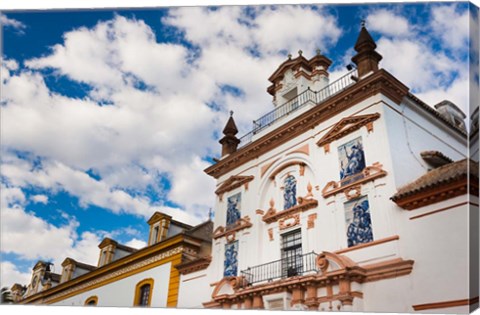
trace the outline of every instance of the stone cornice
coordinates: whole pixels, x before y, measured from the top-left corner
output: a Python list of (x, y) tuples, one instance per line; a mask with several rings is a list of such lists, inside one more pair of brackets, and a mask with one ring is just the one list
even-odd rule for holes
[(211, 257), (202, 257), (192, 261), (180, 264), (174, 267), (179, 271), (179, 273), (183, 275), (189, 274), (194, 272), (206, 269), (209, 265), (211, 261)]
[(218, 178), (232, 170), (284, 143), (306, 132), (317, 125), (368, 98), (379, 93), (387, 96), (395, 103), (400, 104), (403, 98), (408, 92), (408, 88), (386, 71), (382, 69), (365, 78), (360, 80), (345, 90), (335, 95), (304, 113), (294, 118), (290, 121), (280, 126), (271, 132), (231, 154), (205, 170), (208, 175)]

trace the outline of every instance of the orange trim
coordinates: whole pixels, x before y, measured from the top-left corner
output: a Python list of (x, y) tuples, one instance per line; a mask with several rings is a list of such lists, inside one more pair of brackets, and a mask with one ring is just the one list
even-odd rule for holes
[(337, 254), (341, 254), (347, 252), (353, 251), (355, 250), (373, 246), (389, 242), (396, 240), (399, 240), (399, 236), (398, 235), (394, 235), (396, 236), (393, 236), (374, 241), (367, 243), (357, 245), (344, 249), (338, 250), (333, 253)]
[(454, 300), (448, 301), (437, 302), (424, 304), (412, 305), (413, 309), (416, 311), (434, 309), (446, 308), (460, 306), (466, 306), (478, 303), (479, 299), (479, 296), (469, 299)]
[(454, 208), (459, 207), (464, 205), (469, 204), (468, 200), (467, 202), (464, 202), (447, 207), (432, 211), (425, 213), (420, 215), (414, 216), (408, 219), (412, 220), (420, 218), (426, 216), (440, 212)]
[[(87, 306), (97, 306), (98, 304), (98, 297), (96, 296), (90, 296), (90, 297), (86, 299), (84, 305)], [(94, 302), (94, 304), (91, 304), (91, 302)]]
[(193, 277), (189, 279), (182, 280), (182, 282), (186, 282), (200, 278), (205, 277), (206, 277), (206, 274), (202, 275), (194, 277)]
[[(151, 304), (152, 295), (154, 283), (154, 279), (153, 278), (149, 278), (141, 281), (136, 285), (135, 290), (133, 306), (150, 306)], [(149, 285), (149, 292), (147, 305), (140, 305), (141, 297), (141, 288), (145, 285)]]

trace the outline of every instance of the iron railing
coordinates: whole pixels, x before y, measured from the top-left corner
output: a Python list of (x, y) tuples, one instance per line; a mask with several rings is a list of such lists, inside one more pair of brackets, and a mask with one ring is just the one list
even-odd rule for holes
[(276, 108), (258, 119), (253, 121), (253, 126), (252, 130), (240, 138), (239, 147), (243, 147), (252, 141), (253, 136), (265, 129), (284, 117), (285, 117), (303, 107), (309, 103), (316, 105), (318, 105), (334, 95), (344, 90), (356, 82), (354, 79), (357, 75), (357, 69), (354, 69), (319, 91), (313, 91), (309, 89), (301, 93), (294, 98)]
[(246, 279), (246, 285), (252, 285), (256, 283), (268, 281), (269, 282), (274, 280), (303, 275), (310, 273), (315, 273), (319, 271), (316, 262), (317, 254), (313, 252), (299, 255), (297, 259), (291, 259), (291, 257), (285, 258), (267, 263), (252, 267), (249, 267), (245, 270), (241, 271), (241, 275)]

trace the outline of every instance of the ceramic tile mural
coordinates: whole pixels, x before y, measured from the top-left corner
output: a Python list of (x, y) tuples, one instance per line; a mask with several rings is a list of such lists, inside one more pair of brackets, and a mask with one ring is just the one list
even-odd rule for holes
[(288, 209), (296, 205), (296, 180), (294, 176), (290, 175), (285, 178), (284, 183), (284, 209)]
[(358, 244), (365, 243), (373, 241), (372, 227), (370, 214), (368, 197), (364, 196), (360, 198), (345, 204), (346, 229), (347, 231), (348, 247), (350, 247)]
[(237, 270), (238, 264), (238, 241), (234, 241), (236, 242), (230, 243), (225, 245), (225, 249), (224, 270), (224, 276), (237, 276), (238, 268)]
[(365, 167), (365, 159), (361, 136), (338, 147), (339, 158), (340, 166), (340, 179), (343, 179), (347, 177), (361, 172)]
[(240, 219), (241, 201), (241, 193), (239, 193), (229, 197), (227, 200), (227, 216), (226, 225), (228, 226), (234, 224)]

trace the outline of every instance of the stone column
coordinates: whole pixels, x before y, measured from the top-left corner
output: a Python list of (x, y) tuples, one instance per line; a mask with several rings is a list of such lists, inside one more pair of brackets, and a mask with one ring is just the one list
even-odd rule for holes
[(304, 298), (304, 291), (303, 287), (299, 286), (292, 288), (292, 297), (291, 304), (292, 308), (299, 309), (303, 306), (305, 301)]
[(250, 297), (246, 297), (244, 301), (244, 308), (247, 309), (251, 309), (252, 307), (252, 298)]
[(308, 287), (307, 285), (306, 298), (305, 303), (308, 307), (309, 310), (318, 310), (319, 302), (318, 304), (317, 297), (317, 287), (314, 285), (309, 285)]

